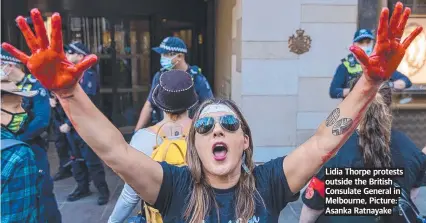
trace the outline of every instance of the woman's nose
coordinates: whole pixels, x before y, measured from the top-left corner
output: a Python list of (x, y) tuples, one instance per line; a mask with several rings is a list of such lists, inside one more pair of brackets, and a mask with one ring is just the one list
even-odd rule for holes
[(219, 123), (215, 123), (215, 125), (213, 131), (214, 137), (222, 137), (224, 136), (224, 132), (222, 128)]

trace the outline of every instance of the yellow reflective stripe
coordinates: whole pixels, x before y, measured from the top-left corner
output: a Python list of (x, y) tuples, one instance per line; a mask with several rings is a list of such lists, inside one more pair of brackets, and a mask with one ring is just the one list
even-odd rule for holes
[(32, 87), (32, 84), (30, 84), (23, 86), (24, 85), (20, 85), (16, 86), (18, 87), (18, 89), (25, 91), (31, 91)]
[(24, 91), (30, 91), (32, 89), (32, 85), (30, 84), (24, 87)]
[(350, 74), (357, 74), (361, 72), (362, 72), (362, 67), (358, 64), (357, 64), (353, 67), (351, 67), (348, 61), (344, 61), (343, 63), (344, 65), (347, 69)]

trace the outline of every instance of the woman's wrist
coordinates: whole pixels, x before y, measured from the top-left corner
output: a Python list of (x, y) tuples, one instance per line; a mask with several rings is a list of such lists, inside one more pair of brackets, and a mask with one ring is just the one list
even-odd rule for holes
[(384, 81), (385, 80), (380, 80), (371, 78), (371, 76), (365, 73), (360, 77), (359, 83), (360, 82), (364, 88), (374, 90), (378, 90), (381, 85)]
[(61, 99), (65, 99), (74, 97), (75, 94), (77, 90), (77, 85), (74, 86), (70, 88), (66, 89), (53, 90), (53, 91), (57, 96), (57, 97)]

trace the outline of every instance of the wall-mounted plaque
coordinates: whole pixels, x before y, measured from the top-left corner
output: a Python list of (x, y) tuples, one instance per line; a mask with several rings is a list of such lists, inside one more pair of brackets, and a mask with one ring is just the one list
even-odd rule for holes
[(301, 54), (308, 52), (311, 46), (311, 44), (312, 40), (311, 40), (310, 36), (304, 35), (305, 30), (299, 29), (297, 31), (296, 29), (296, 34), (292, 36), (290, 36), (288, 42), (288, 46), (290, 50), (290, 52), (292, 52), (300, 55)]

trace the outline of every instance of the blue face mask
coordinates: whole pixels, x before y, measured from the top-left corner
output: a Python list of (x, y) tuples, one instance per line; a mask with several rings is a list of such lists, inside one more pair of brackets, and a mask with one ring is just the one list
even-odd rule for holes
[(365, 46), (361, 47), (368, 56), (370, 56), (373, 50), (373, 45), (367, 45), (369, 46)]
[(172, 61), (172, 60), (178, 55), (174, 56), (170, 58), (163, 56), (161, 56), (160, 63), (163, 68), (167, 70), (169, 70), (173, 69), (173, 67), (177, 64), (173, 64)]

